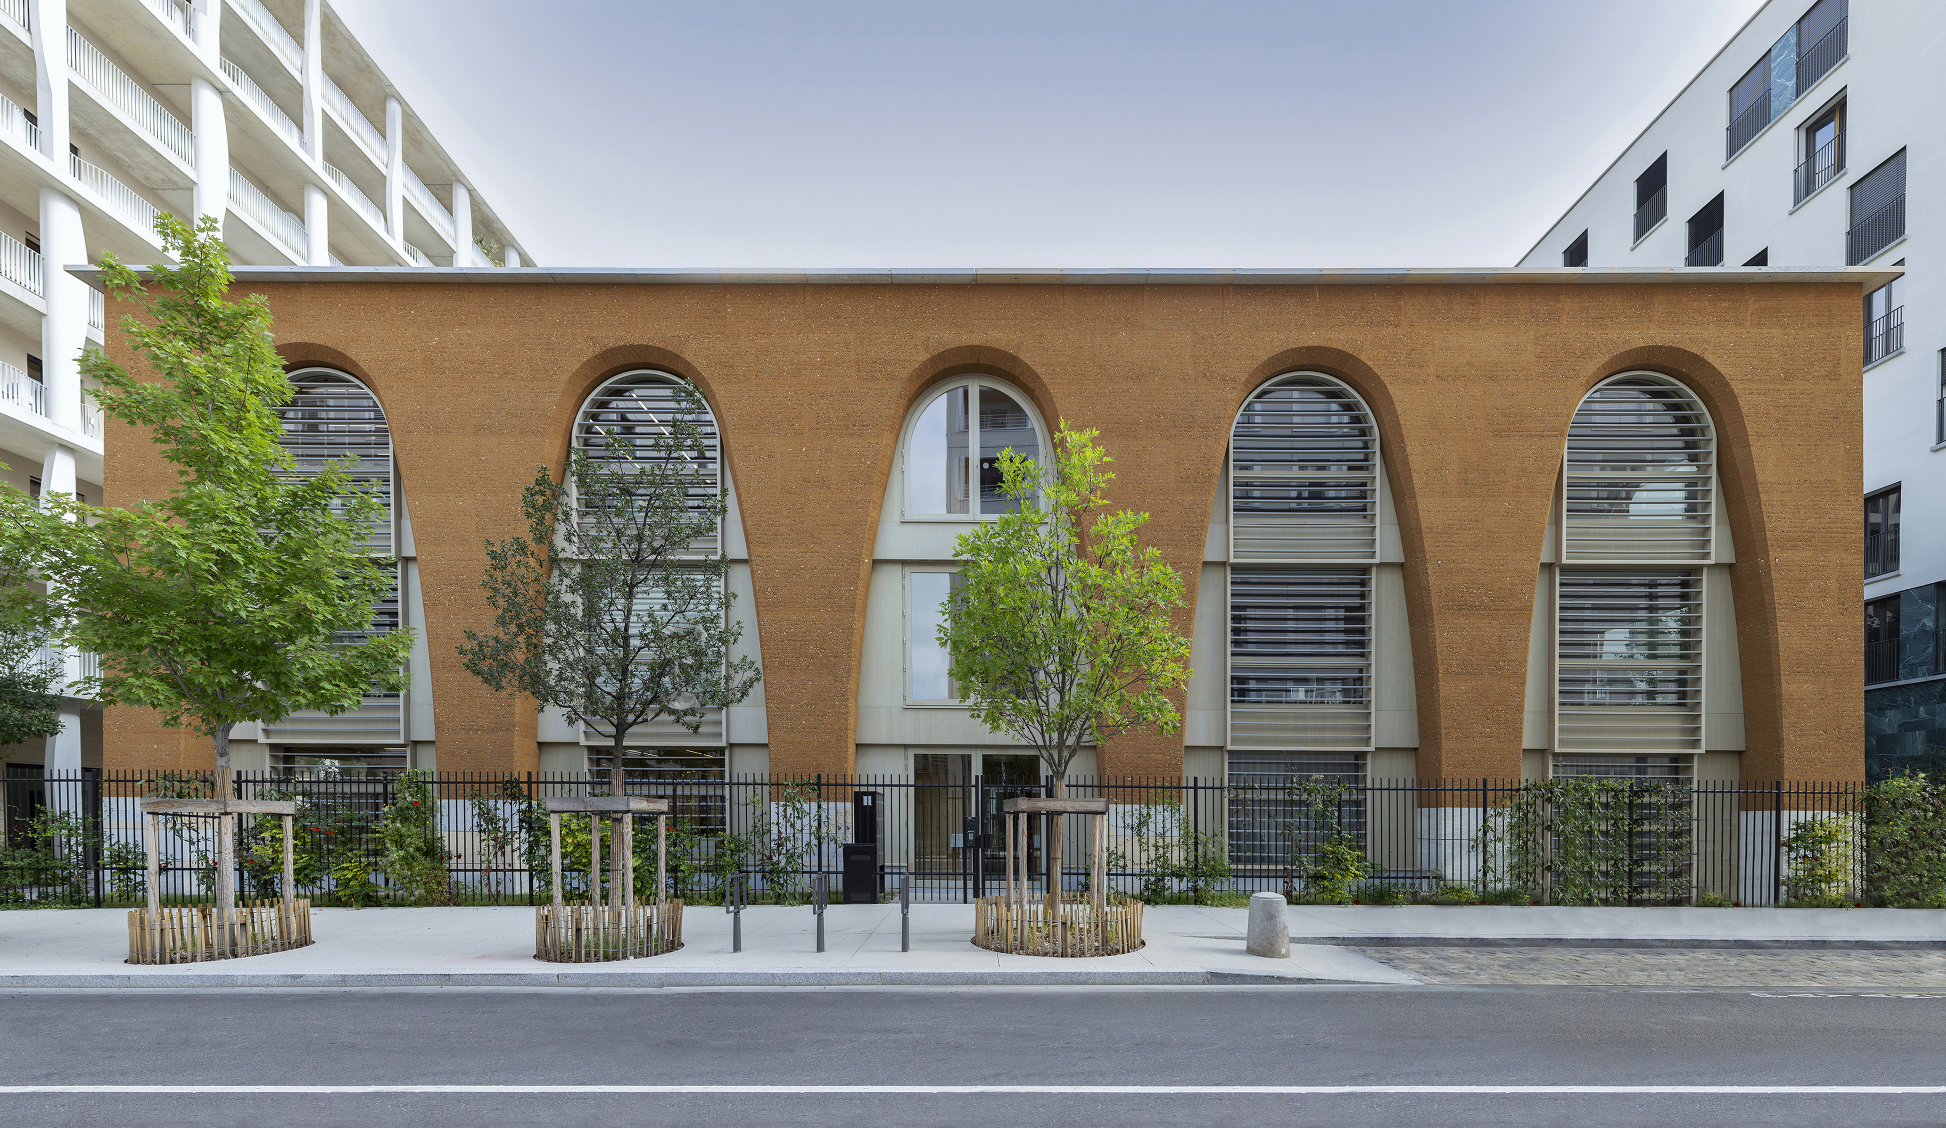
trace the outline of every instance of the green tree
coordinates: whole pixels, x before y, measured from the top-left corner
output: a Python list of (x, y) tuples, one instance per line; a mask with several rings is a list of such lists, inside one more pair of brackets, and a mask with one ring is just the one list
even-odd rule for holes
[(620, 451), (621, 457), (592, 458), (571, 450), (564, 482), (556, 482), (543, 465), (521, 497), (528, 534), (486, 544), (485, 592), (497, 615), (492, 633), (467, 632), (459, 652), (467, 669), (495, 691), (523, 693), (610, 737), (612, 793), (623, 794), (623, 756), (631, 731), (664, 717), (698, 732), (705, 709), (741, 703), (761, 678), (750, 657), (726, 658), (743, 630), (729, 615), (734, 595), (726, 587), (728, 556), (698, 550), (698, 543), (716, 537), (727, 507), (709, 469), (714, 462), (696, 418), (706, 409), (686, 385), (676, 393), (676, 409), (643, 448), (611, 435), (604, 451)]
[[(38, 619), (39, 596), (10, 605), (0, 605), (0, 747), (58, 735), (63, 726), (59, 713), (64, 668), (45, 650), (54, 642), (52, 629)], [(23, 577), (18, 590), (23, 597), (32, 594)]]
[[(273, 341), (268, 303), (259, 294), (231, 302), (228, 252), (209, 217), (195, 229), (167, 214), (156, 222), (164, 247), (181, 265), (151, 267), (149, 284), (111, 255), (101, 263), (103, 288), (142, 314), (120, 321), (127, 343), (154, 377), (137, 376), (97, 351), (83, 352), (81, 364), (107, 417), (147, 430), (177, 478), (167, 496), (121, 508), (90, 507), (65, 494), (35, 504), (17, 491), (0, 491), (0, 532), (19, 543), (38, 573), (59, 578), (47, 597), (70, 645), (100, 655), (100, 672), (82, 687), (103, 704), (155, 709), (168, 727), (188, 727), (212, 739), (220, 780), (228, 781), (230, 732), (240, 722), (274, 722), (301, 708), (336, 714), (357, 705), (369, 689), (402, 690), (410, 632), (369, 634), (375, 606), (393, 585), (392, 562), (373, 558), (366, 547), (370, 526), (386, 517), (387, 506), (346, 474), (351, 459), (303, 474), (280, 446), (280, 406), (293, 395)], [(226, 874), (218, 885), (224, 909), (232, 907)]]
[[(937, 639), (948, 650), (951, 675), (976, 721), (1036, 750), (1064, 795), (1067, 771), (1085, 743), (1102, 744), (1137, 727), (1154, 726), (1164, 733), (1177, 731), (1181, 718), (1167, 694), (1187, 681), (1189, 642), (1172, 624), (1171, 611), (1183, 606), (1181, 579), (1155, 548), (1137, 543), (1147, 513), (1108, 510), (1104, 492), (1112, 477), (1109, 454), (1094, 442), (1098, 431), (1071, 431), (1063, 420), (1054, 439), (1051, 469), (1008, 449), (1001, 454), (1003, 493), (1016, 507), (958, 537), (956, 554), (962, 563)], [(1060, 873), (1061, 835), (1052, 842), (1054, 873)]]

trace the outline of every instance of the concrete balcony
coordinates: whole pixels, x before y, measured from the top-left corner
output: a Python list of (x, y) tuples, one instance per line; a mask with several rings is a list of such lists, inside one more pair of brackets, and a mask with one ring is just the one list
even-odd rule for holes
[(71, 128), (95, 140), (119, 163), (151, 188), (163, 191), (194, 188), (196, 180), (193, 131), (72, 27), (66, 29), (66, 49), (74, 95), (70, 103)]
[(409, 242), (433, 248), (432, 254), (442, 257), (456, 253), (456, 224), (453, 216), (409, 167), (404, 167), (403, 196), (410, 206), (405, 211), (404, 238)]
[(68, 160), (69, 181), (59, 187), (76, 198), (92, 243), (104, 250), (113, 250), (126, 261), (149, 261), (161, 252), (161, 245), (153, 231), (159, 210), (117, 178), (97, 166), (70, 154)]
[[(224, 87), (214, 59), (206, 58), (193, 41), (198, 17), (187, 0), (67, 0), (68, 19), (84, 28), (110, 51), (150, 81), (160, 84), (186, 83), (193, 78), (202, 78)], [(187, 107), (188, 89), (182, 88), (182, 107)]]
[(36, 460), (50, 443), (60, 443), (75, 450), (77, 475), (84, 481), (100, 482), (103, 469), (103, 430), (98, 407), (83, 401), (78, 428), (70, 428), (55, 423), (50, 417), (49, 389), (17, 367), (0, 361), (0, 461), (7, 461), (19, 468), (22, 464), (18, 455), (9, 457), (5, 452), (21, 452)]
[[(233, 167), (229, 172), (228, 213), (224, 227), (224, 238), (243, 257), (254, 262), (282, 262), (303, 266), (308, 260), (307, 232), (301, 218), (283, 208)], [(229, 223), (227, 218), (234, 218), (241, 223)]]
[[(249, 28), (250, 37), (266, 57), (273, 58), (294, 78), (302, 72), (303, 49), (271, 12), (258, 0), (228, 0), (228, 6), (240, 19), (223, 21), (224, 54), (230, 54), (236, 50), (256, 52), (232, 39), (230, 30), (240, 26)], [(246, 57), (245, 62), (255, 61)]]
[(40, 254), (0, 231), (0, 324), (4, 324), (32, 340), (39, 338), (45, 307), (43, 296), (43, 262)]
[(335, 153), (341, 146), (330, 144), (335, 140), (341, 140), (364, 155), (381, 174), (387, 169), (389, 148), (383, 134), (352, 101), (327, 73), (323, 78), (322, 101), (327, 123), (327, 143)]

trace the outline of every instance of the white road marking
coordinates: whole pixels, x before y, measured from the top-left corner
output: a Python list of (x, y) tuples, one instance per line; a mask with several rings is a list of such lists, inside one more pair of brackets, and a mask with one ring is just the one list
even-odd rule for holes
[(1608, 1094), (1731, 1095), (1946, 1095), (1946, 1085), (1439, 1085), (1435, 1084), (1267, 1086), (1235, 1085), (880, 1085), (701, 1084), (647, 1085), (610, 1084), (574, 1085), (402, 1084), (335, 1085), (62, 1085), (0, 1085), (0, 1095), (59, 1094), (147, 1095), (374, 1094), (601, 1095), (733, 1094), (902, 1095), (906, 1094), (1179, 1095), (1366, 1095), (1401, 1094), (1500, 1095)]

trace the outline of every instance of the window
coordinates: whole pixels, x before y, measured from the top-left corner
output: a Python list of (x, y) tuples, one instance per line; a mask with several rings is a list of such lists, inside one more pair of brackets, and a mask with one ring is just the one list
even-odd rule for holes
[(1667, 377), (1650, 373), (1630, 373), (1607, 380), (1585, 398), (1570, 423), (1564, 464), (1565, 563), (1710, 562), (1713, 537), (1713, 430), (1706, 412), (1685, 387)]
[(1729, 91), (1729, 123), (1726, 129), (1726, 158), (1734, 156), (1847, 55), (1848, 0), (1819, 0), (1742, 75)]
[(1623, 752), (1654, 749), (1696, 751), (1701, 748), (1702, 598), (1700, 574), (1688, 571), (1638, 570), (1599, 571), (1563, 568), (1557, 578), (1557, 749)]
[(31, 251), (37, 254), (41, 252), (40, 244), (37, 236), (31, 233), (27, 233), (24, 237), (24, 245)]
[(1288, 375), (1269, 382), (1248, 400), (1233, 426), (1231, 450), (1231, 555), (1234, 560), (1374, 561), (1377, 550), (1378, 492), (1378, 433), (1369, 412), (1355, 393), (1331, 377), (1309, 373)]
[(1902, 350), (1903, 346), (1902, 307), (1903, 278), (1898, 278), (1870, 293), (1864, 298), (1864, 364), (1869, 366)]
[(951, 570), (907, 568), (905, 575), (905, 656), (908, 704), (958, 704), (958, 690), (949, 673), (950, 661), (947, 649), (938, 642), (937, 632), (947, 621), (946, 605), (960, 582), (957, 573)]
[[(667, 371), (643, 369), (620, 373), (602, 384), (586, 399), (577, 415), (571, 439), (575, 447), (591, 460), (641, 471), (659, 465), (678, 468), (686, 474), (689, 504), (698, 511), (714, 508), (724, 492), (720, 430), (708, 405), (684, 379)], [(656, 771), (660, 762), (701, 748), (720, 748), (725, 744), (724, 709), (710, 706), (702, 711), (699, 731), (693, 733), (668, 717), (631, 728), (623, 769)], [(696, 428), (699, 450), (676, 452), (657, 447), (657, 440), (668, 436), (670, 423), (679, 420)], [(689, 551), (697, 557), (716, 556), (723, 543), (721, 520), (713, 529), (691, 542)], [(582, 744), (594, 747), (611, 745), (613, 735), (590, 723), (582, 728)], [(650, 604), (665, 597), (657, 591), (641, 597)]]
[(1368, 750), (1372, 741), (1373, 569), (1378, 553), (1380, 459), (1377, 428), (1367, 406), (1347, 385), (1321, 373), (1299, 372), (1271, 379), (1240, 410), (1232, 430), (1229, 608), (1229, 747), (1246, 752), (1338, 751), (1346, 754)]
[(1800, 150), (1802, 157), (1794, 177), (1794, 205), (1800, 203), (1845, 170), (1845, 139), (1846, 101), (1842, 99), (1815, 118), (1800, 131)]
[[(369, 489), (387, 507), (388, 515), (374, 523), (365, 541), (365, 550), (393, 572), (394, 582), (375, 608), (369, 633), (388, 633), (402, 626), (401, 603), (395, 562), (395, 486), (389, 425), (377, 397), (358, 380), (332, 369), (310, 368), (289, 373), (293, 398), (275, 409), (281, 420), (280, 446), (292, 457), (297, 474), (314, 475), (348, 454), (358, 457), (348, 476), (353, 483)], [(367, 693), (359, 705), (334, 717), (315, 710), (301, 710), (264, 728), (264, 740), (275, 745), (299, 745), (303, 748), (279, 750), (272, 764), (281, 768), (313, 770), (325, 767), (327, 761), (403, 768), (403, 701), (400, 693)], [(345, 747), (356, 747), (356, 754), (345, 754)]]
[(1902, 150), (1861, 178), (1851, 189), (1850, 226), (1847, 236), (1847, 265), (1857, 265), (1865, 262), (1906, 235), (1906, 152)]
[[(643, 370), (615, 376), (590, 396), (577, 417), (573, 439), (575, 446), (593, 461), (625, 464), (639, 468), (668, 460), (671, 456), (657, 449), (654, 440), (666, 434), (667, 423), (679, 417), (697, 428), (702, 446), (701, 462), (684, 457), (685, 469), (692, 471), (689, 492), (693, 508), (713, 506), (721, 494), (721, 454), (719, 433), (709, 409), (679, 376), (657, 370)], [(701, 537), (693, 545), (693, 552), (705, 555), (717, 553), (721, 538), (720, 527), (715, 535)]]
[(1936, 444), (1946, 444), (1946, 349), (1941, 349), (1938, 355), (1939, 378), (1938, 383), (1938, 398), (1936, 402)]
[(914, 417), (905, 444), (905, 516), (909, 519), (963, 518), (1014, 511), (1017, 505), (1002, 495), (1001, 453), (1009, 448), (1025, 458), (1040, 459), (1040, 426), (1019, 393), (985, 377), (960, 378), (932, 391), (924, 408)]
[(1636, 198), (1636, 211), (1634, 217), (1634, 239), (1637, 243), (1667, 215), (1667, 152), (1656, 159), (1635, 182)]
[(1563, 252), (1563, 266), (1571, 268), (1585, 267), (1588, 263), (1588, 231), (1584, 230)]
[(1743, 264), (1746, 267), (1764, 267), (1768, 266), (1768, 248), (1766, 247), (1758, 252)]
[(1721, 265), (1724, 257), (1724, 195), (1720, 193), (1688, 220), (1688, 252), (1684, 265), (1692, 267)]
[(1901, 487), (1895, 486), (1868, 496), (1864, 504), (1865, 528), (1865, 574), (1868, 579), (1898, 571), (1899, 565)]
[(1867, 602), (1865, 606), (1865, 680), (1868, 684), (1899, 680), (1900, 597), (1896, 595)]

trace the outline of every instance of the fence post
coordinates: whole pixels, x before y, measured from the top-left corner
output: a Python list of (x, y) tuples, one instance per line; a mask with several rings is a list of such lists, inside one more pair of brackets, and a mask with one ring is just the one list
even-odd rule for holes
[(901, 873), (900, 893), (901, 911), (902, 952), (910, 952), (910, 869), (909, 864)]
[(1782, 832), (1782, 780), (1775, 780), (1773, 784), (1773, 820), (1772, 824), (1773, 838), (1773, 905), (1781, 907), (1784, 900), (1782, 891), (1784, 887), (1783, 877)]

